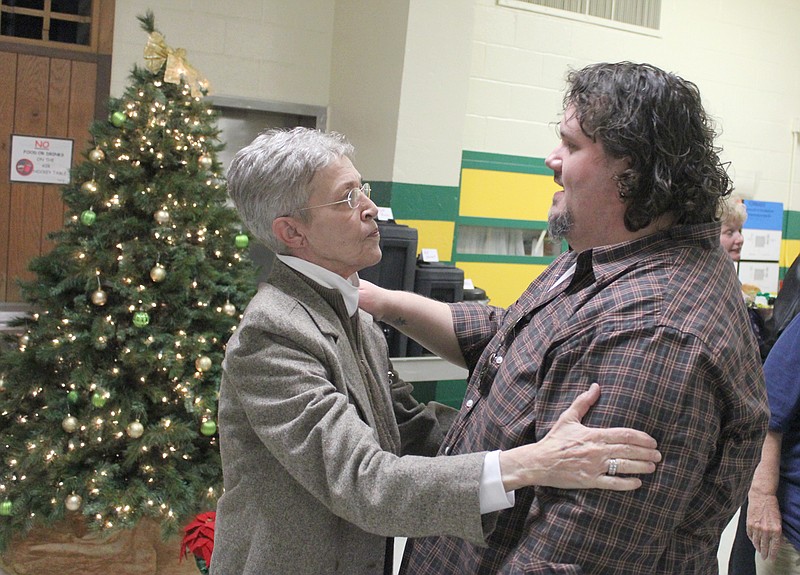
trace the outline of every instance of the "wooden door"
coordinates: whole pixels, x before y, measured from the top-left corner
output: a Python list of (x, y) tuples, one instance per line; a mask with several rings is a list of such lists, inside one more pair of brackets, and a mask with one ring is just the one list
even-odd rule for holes
[[(88, 46), (75, 46), (43, 39), (0, 37), (0, 302), (21, 302), (17, 281), (34, 279), (27, 267), (32, 258), (47, 252), (50, 248), (48, 234), (62, 227), (64, 219), (64, 206), (60, 196), (60, 186), (10, 182), (11, 139), (12, 134), (73, 139), (73, 164), (83, 161), (82, 152), (86, 149), (89, 137), (88, 129), (93, 119), (106, 115), (105, 105), (109, 92), (114, 0), (94, 0), (91, 18), (92, 37)], [(9, 9), (0, 2), (4, 18)]]

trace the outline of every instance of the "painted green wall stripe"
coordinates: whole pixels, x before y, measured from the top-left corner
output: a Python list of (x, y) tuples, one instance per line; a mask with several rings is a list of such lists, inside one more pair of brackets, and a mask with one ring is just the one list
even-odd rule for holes
[(548, 223), (545, 221), (502, 219), (460, 216), (457, 221), (458, 225), (485, 227), (509, 228), (542, 230), (548, 228)]
[(392, 185), (391, 182), (379, 181), (374, 181), (370, 180), (371, 194), (371, 198), (376, 205), (380, 207), (387, 207), (391, 206), (391, 189)]
[(795, 240), (800, 239), (800, 212), (796, 211), (784, 211), (784, 239), (788, 239)]
[(370, 182), (373, 190), (372, 197), (378, 206), (391, 206), (395, 219), (404, 219), (446, 221), (454, 222), (458, 214), (459, 191), (458, 187), (411, 184), (392, 182)]
[(453, 256), (453, 260), (457, 262), (499, 263), (510, 264), (529, 264), (548, 265), (554, 261), (555, 257), (548, 256), (544, 257), (532, 256), (515, 256), (487, 254), (464, 254), (458, 253)]
[(507, 172), (552, 176), (553, 172), (545, 164), (543, 158), (534, 158), (530, 157), (506, 155), (471, 151), (462, 151), (462, 168)]

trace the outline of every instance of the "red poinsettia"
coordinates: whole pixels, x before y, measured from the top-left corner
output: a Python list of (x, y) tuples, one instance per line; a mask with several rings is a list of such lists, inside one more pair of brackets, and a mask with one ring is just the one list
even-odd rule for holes
[(190, 552), (195, 558), (202, 573), (206, 573), (210, 564), (214, 541), (215, 520), (216, 515), (214, 511), (198, 514), (193, 521), (184, 528), (185, 535), (182, 540), (180, 559), (181, 561)]

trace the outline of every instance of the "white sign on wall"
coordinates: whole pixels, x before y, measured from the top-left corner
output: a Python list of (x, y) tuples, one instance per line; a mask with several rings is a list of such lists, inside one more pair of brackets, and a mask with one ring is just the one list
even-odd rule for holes
[(739, 279), (744, 284), (748, 284), (757, 286), (761, 292), (773, 294), (777, 294), (780, 280), (779, 275), (780, 270), (778, 262), (771, 262), (741, 261), (739, 264)]
[(742, 231), (744, 242), (741, 252), (741, 259), (763, 261), (778, 261), (780, 257), (782, 230), (749, 229), (745, 228)]
[(742, 232), (744, 239), (738, 270), (738, 276), (742, 283), (758, 286), (761, 292), (777, 294), (780, 280), (779, 275), (780, 268), (779, 263), (782, 240), (783, 216), (783, 204), (778, 202), (769, 202), (749, 200), (744, 200), (747, 216)]
[(24, 136), (13, 134), (11, 145), (10, 182), (53, 184), (68, 184), (70, 180), (70, 169), (72, 164), (73, 140), (47, 137)]

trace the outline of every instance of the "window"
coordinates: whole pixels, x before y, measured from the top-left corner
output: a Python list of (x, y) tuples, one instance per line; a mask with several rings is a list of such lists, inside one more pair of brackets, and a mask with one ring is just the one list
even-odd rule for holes
[(660, 23), (661, 0), (496, 0), (499, 5), (578, 19), (635, 31), (659, 31)]
[(456, 250), (459, 256), (468, 255), (517, 256), (552, 257), (559, 255), (562, 251), (562, 241), (553, 239), (547, 234), (546, 223), (536, 227), (511, 227), (467, 225), (459, 225), (458, 230)]
[(14, 38), (33, 43), (57, 43), (89, 47), (92, 41), (93, 8), (96, 0), (0, 0), (0, 37)]

